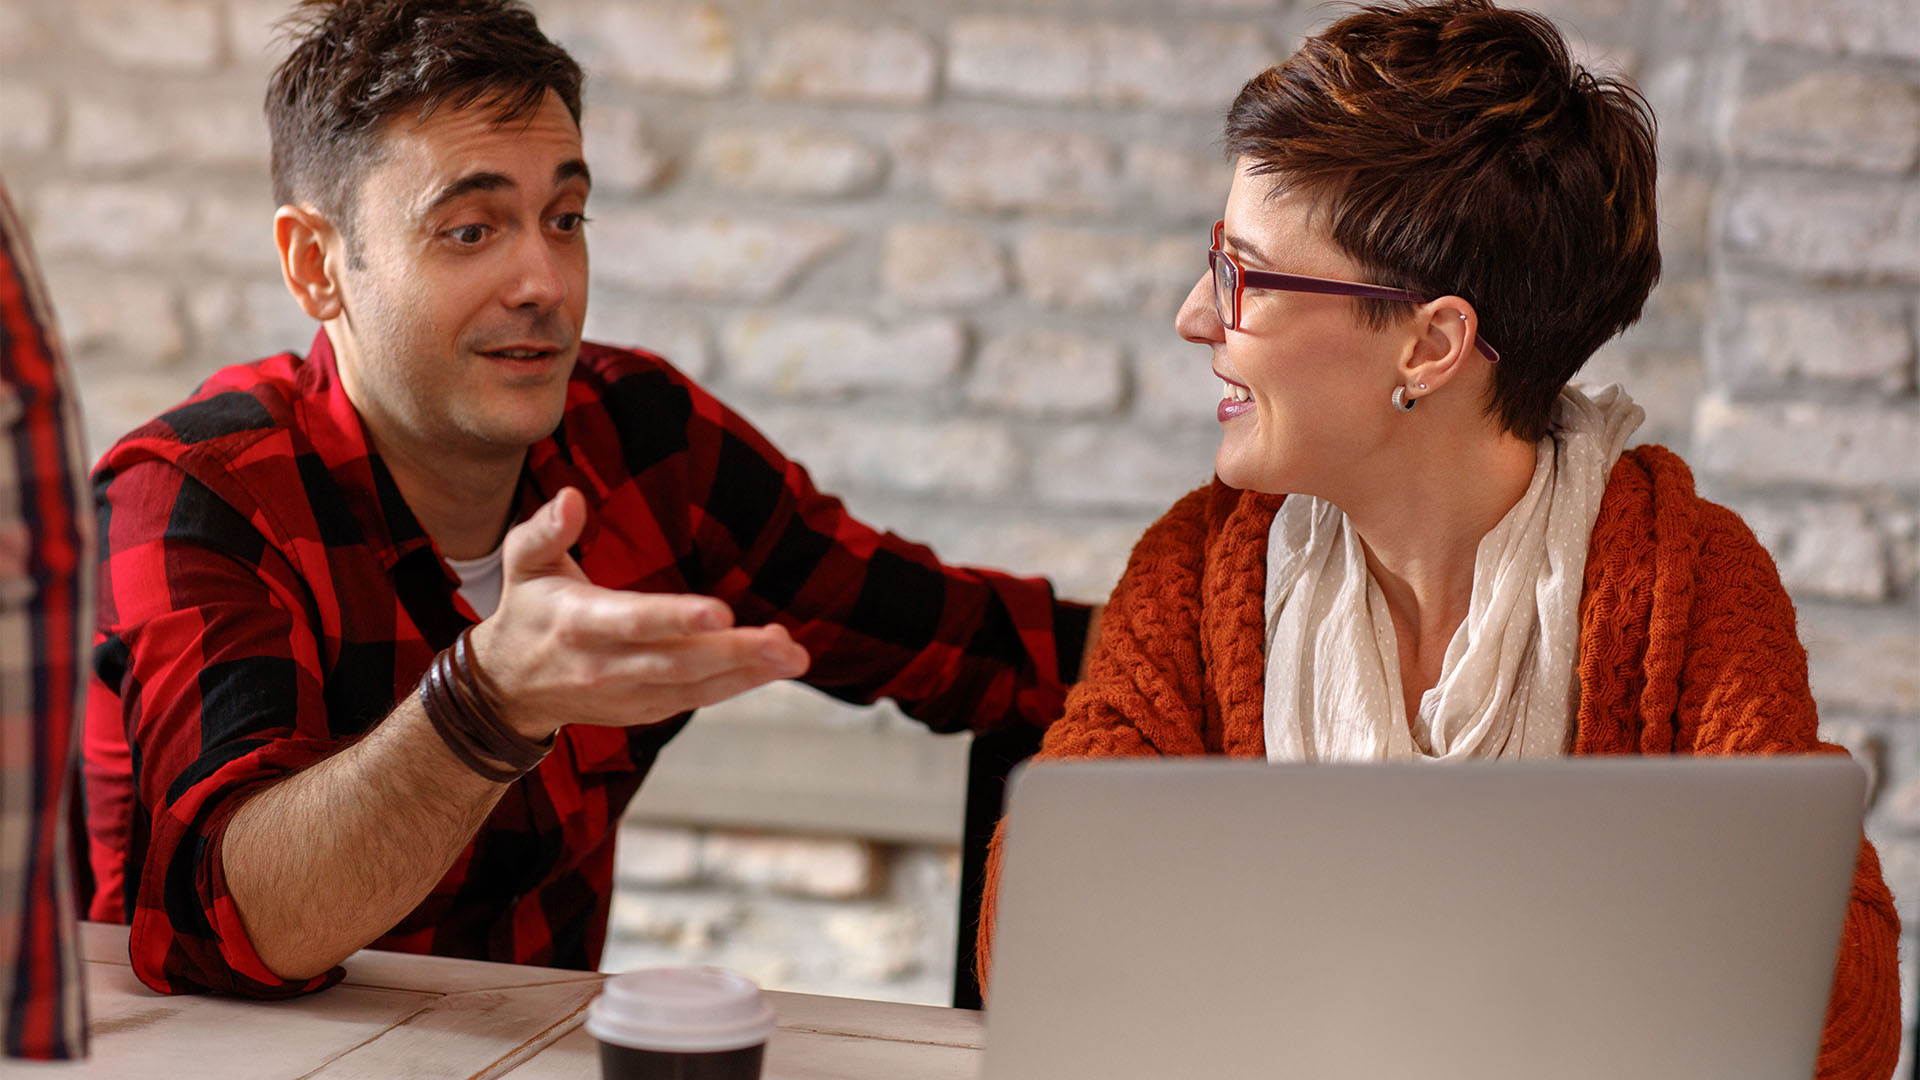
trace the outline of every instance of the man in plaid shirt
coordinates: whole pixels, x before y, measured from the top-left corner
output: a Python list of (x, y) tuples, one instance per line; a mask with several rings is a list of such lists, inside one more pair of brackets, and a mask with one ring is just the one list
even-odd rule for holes
[[(364, 946), (587, 969), (598, 961), (605, 932), (617, 819), (660, 749), (694, 710), (774, 679), (797, 678), (849, 702), (890, 697), (937, 731), (1050, 721), (1082, 659), (1090, 610), (1056, 600), (1046, 582), (941, 565), (929, 550), (860, 524), (747, 424), (659, 358), (580, 342), (588, 282), (583, 213), (591, 181), (578, 134), (580, 69), (511, 0), (314, 0), (309, 25), (269, 87), (278, 242), (286, 285), (322, 327), (306, 357), (287, 354), (217, 373), (190, 400), (122, 439), (95, 472), (105, 553), (86, 747), (96, 918), (130, 920), (133, 969), (154, 989), (283, 997), (330, 985), (344, 956)], [(474, 677), (436, 706), (430, 664), (469, 627)]]

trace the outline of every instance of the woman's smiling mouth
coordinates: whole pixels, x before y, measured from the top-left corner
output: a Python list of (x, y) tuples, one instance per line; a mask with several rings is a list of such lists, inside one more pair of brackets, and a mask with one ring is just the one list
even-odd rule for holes
[(1245, 385), (1221, 375), (1216, 371), (1222, 383), (1222, 396), (1217, 408), (1217, 417), (1220, 422), (1225, 422), (1254, 408), (1250, 389)]

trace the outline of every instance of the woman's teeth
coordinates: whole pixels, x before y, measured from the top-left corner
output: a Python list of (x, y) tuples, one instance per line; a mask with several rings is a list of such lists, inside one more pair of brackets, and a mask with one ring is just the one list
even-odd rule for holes
[(1237, 402), (1245, 402), (1251, 399), (1250, 391), (1245, 387), (1222, 380), (1222, 400)]

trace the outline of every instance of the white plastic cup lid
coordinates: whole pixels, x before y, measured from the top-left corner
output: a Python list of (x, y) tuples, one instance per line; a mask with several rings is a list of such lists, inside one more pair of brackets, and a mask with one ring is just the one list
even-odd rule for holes
[(610, 977), (589, 1008), (586, 1030), (600, 1041), (634, 1049), (682, 1053), (716, 1052), (742, 1049), (767, 1041), (775, 1026), (774, 1012), (753, 980), (718, 967), (642, 969)]

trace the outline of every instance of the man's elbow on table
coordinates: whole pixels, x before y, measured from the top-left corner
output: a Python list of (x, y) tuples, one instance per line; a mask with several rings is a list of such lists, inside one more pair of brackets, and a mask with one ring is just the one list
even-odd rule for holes
[(344, 975), (335, 963), (302, 971), (297, 960), (287, 968), (290, 976), (268, 964), (249, 936), (218, 865), (217, 848), (222, 836), (214, 836), (204, 844), (185, 844), (169, 862), (151, 861), (148, 870), (161, 876), (144, 881), (130, 921), (129, 957), (135, 976), (150, 989), (163, 994), (222, 993), (262, 1000), (282, 1000), (330, 987)]

